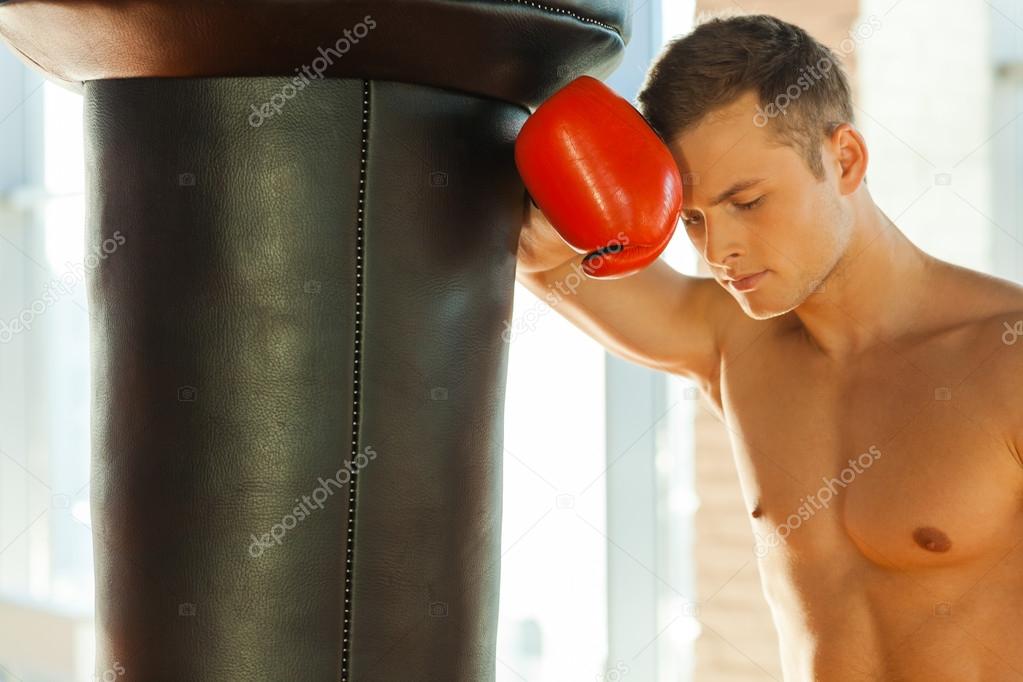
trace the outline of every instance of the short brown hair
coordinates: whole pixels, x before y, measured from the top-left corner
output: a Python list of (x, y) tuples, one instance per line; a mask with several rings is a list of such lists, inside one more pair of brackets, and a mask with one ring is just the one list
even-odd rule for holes
[(824, 169), (820, 151), (821, 137), (828, 135), (841, 123), (854, 121), (851, 92), (847, 77), (835, 53), (799, 27), (769, 15), (760, 14), (710, 18), (699, 25), (689, 34), (676, 38), (667, 44), (651, 68), (637, 98), (641, 113), (666, 143), (698, 124), (709, 112), (732, 103), (741, 95), (751, 90), (757, 93), (760, 104), (753, 121), (763, 120), (776, 140), (799, 151), (817, 180), (824, 179)]

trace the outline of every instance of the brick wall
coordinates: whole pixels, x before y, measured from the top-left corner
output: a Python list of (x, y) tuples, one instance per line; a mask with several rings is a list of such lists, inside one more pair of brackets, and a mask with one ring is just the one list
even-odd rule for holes
[[(702, 633), (695, 646), (696, 682), (745, 682), (757, 680), (782, 679), (774, 626), (762, 593), (753, 547), (753, 539), (741, 496), (727, 432), (705, 403), (698, 408), (695, 423), (696, 482), (700, 503), (695, 520), (696, 542), (696, 578)], [(697, 0), (696, 13), (724, 11), (772, 14), (800, 26), (836, 51), (858, 21), (859, 0), (831, 0), (827, 3), (798, 0), (727, 1), (719, 0)], [(842, 59), (852, 82), (854, 98), (858, 92), (854, 54)]]

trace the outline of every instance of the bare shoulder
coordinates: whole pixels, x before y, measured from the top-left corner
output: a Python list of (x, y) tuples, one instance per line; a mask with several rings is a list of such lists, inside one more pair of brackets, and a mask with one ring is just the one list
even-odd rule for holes
[(940, 310), (950, 326), (958, 327), (991, 337), (993, 331), (998, 331), (998, 339), (1005, 333), (1007, 338), (1018, 326), (1023, 328), (1023, 285), (999, 277), (956, 265), (940, 262), (941, 271), (934, 297), (934, 306)]
[(946, 265), (947, 284), (941, 287), (940, 293), (955, 322), (948, 327), (955, 330), (955, 353), (947, 361), (961, 380), (962, 391), (974, 395), (986, 419), (996, 420), (1005, 430), (1006, 436), (1018, 454), (1023, 441), (1023, 392), (1019, 389), (1023, 376), (1023, 286), (1014, 282), (966, 268)]
[(985, 334), (990, 337), (991, 328), (1013, 319), (1023, 308), (1023, 286), (1008, 280), (933, 258), (927, 272), (926, 292), (911, 327), (903, 340), (910, 345), (934, 343), (947, 349), (959, 344), (972, 343), (976, 340), (975, 334)]
[(976, 306), (978, 311), (987, 311), (993, 314), (1008, 309), (1023, 309), (1023, 285), (1006, 279), (961, 266), (937, 260), (935, 267), (940, 269), (943, 293), (953, 295), (960, 303)]

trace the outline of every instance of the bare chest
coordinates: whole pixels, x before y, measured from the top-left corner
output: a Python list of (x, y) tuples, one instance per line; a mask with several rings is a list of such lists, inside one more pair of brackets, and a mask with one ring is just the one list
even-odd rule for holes
[(773, 341), (724, 364), (720, 381), (722, 413), (730, 435), (742, 486), (762, 553), (775, 546), (810, 557), (854, 549), (876, 564), (908, 568), (950, 564), (1011, 547), (1021, 531), (1021, 470), (1005, 438), (1004, 422), (986, 387), (990, 374), (982, 369), (984, 359), (965, 353), (949, 357), (926, 348), (917, 351), (892, 349), (837, 368), (835, 364), (781, 342)]

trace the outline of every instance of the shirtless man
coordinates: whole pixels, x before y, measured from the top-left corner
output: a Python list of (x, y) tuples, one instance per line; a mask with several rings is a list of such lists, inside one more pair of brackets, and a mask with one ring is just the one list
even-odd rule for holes
[[(1023, 680), (1023, 436), (1023, 287), (936, 259), (913, 245), (873, 201), (867, 186), (868, 149), (853, 123), (847, 81), (837, 65), (771, 116), (769, 104), (812, 63), (835, 56), (795, 26), (761, 16), (710, 21), (668, 46), (652, 68), (638, 102), (648, 122), (667, 144), (685, 185), (682, 223), (713, 278), (685, 277), (658, 259), (632, 277), (584, 281), (558, 300), (554, 308), (614, 354), (642, 365), (693, 379), (728, 431), (757, 549), (763, 588), (779, 633), (784, 680), (966, 682)], [(556, 283), (580, 271), (580, 259), (537, 208), (531, 208), (519, 247), (517, 279), (543, 299)]]

